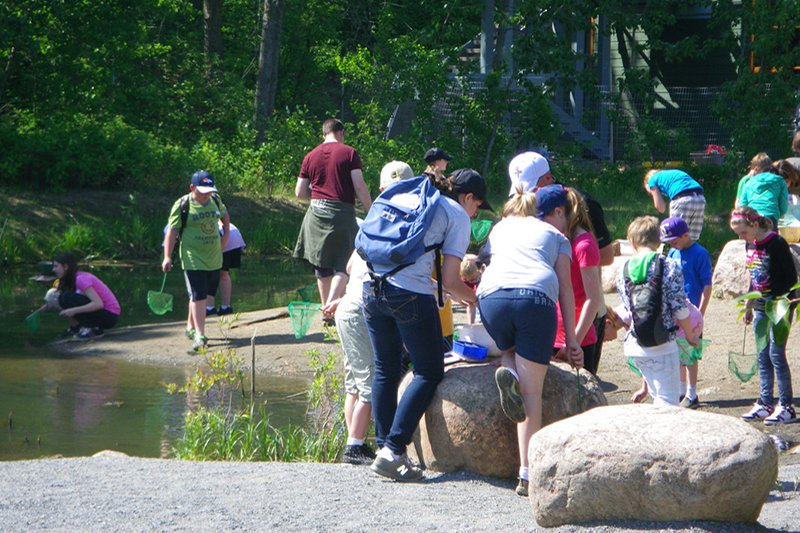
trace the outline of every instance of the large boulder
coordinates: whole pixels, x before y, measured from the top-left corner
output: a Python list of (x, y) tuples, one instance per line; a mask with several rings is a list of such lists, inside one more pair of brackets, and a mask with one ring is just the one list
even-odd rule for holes
[(750, 280), (746, 265), (745, 240), (734, 240), (727, 243), (720, 255), (715, 266), (712, 280), (714, 297), (724, 299), (737, 297), (748, 292)]
[(537, 524), (546, 527), (600, 520), (690, 521), (695, 520), (755, 522), (766, 499), (777, 478), (778, 466), (777, 452), (769, 438), (743, 421), (733, 417), (672, 407), (657, 407), (650, 405), (625, 405), (595, 409), (544, 428), (531, 439), (529, 451), (530, 503)]
[[(715, 297), (724, 299), (737, 297), (748, 292), (750, 281), (746, 265), (746, 258), (745, 241), (739, 239), (727, 242), (717, 261), (713, 276), (713, 292)], [(800, 272), (800, 244), (792, 242), (789, 246), (793, 257), (796, 269)]]
[[(485, 364), (456, 364), (446, 367), (445, 374), (414, 436), (414, 443), (408, 450), (411, 458), (429, 469), (443, 472), (466, 471), (487, 476), (506, 478), (516, 478), (519, 466), (516, 425), (507, 418), (502, 410), (494, 377), (496, 367)], [(564, 363), (551, 363), (545, 379), (543, 395), (543, 424), (549, 424), (573, 415), (599, 405), (607, 405), (607, 401), (595, 377), (583, 369), (580, 373), (581, 389), (579, 406), (577, 379), (574, 370)], [(412, 378), (410, 373), (400, 385), (401, 395)]]

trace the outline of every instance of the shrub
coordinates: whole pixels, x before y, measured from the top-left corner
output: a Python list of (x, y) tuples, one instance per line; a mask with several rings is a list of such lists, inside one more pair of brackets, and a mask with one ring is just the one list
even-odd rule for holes
[(166, 190), (178, 183), (183, 183), (193, 167), (188, 152), (171, 144), (165, 144), (155, 136), (127, 125), (119, 116), (106, 119), (78, 114), (70, 116), (58, 115), (41, 122), (27, 112), (19, 112), (12, 116), (6, 115), (0, 125), (0, 142), (4, 147), (4, 156), (0, 162), (0, 170), (6, 178), (6, 185), (23, 189), (64, 191), (68, 189), (97, 188), (112, 190)]

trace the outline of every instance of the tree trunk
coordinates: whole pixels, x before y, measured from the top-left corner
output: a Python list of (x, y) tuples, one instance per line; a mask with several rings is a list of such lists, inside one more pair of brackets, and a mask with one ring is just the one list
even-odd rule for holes
[(494, 13), (495, 5), (493, 0), (483, 0), (483, 5), (481, 21), (480, 50), (480, 72), (483, 74), (488, 74), (492, 72), (495, 36)]
[(277, 86), (280, 44), (284, 6), (284, 0), (264, 0), (261, 39), (259, 53), (255, 101), (255, 114), (254, 121), (257, 133), (256, 142), (260, 144), (264, 139), (268, 121), (272, 114)]
[(512, 19), (514, 15), (515, 5), (515, 0), (500, 0), (499, 9), (503, 15), (502, 20), (497, 29), (494, 56), (492, 70), (496, 71), (505, 65), (504, 75), (511, 76), (513, 73), (513, 66), (510, 51), (513, 44), (513, 35), (514, 27), (512, 24)]
[(204, 51), (208, 60), (212, 63), (223, 58), (222, 31), (222, 9), (224, 0), (203, 0), (204, 28)]

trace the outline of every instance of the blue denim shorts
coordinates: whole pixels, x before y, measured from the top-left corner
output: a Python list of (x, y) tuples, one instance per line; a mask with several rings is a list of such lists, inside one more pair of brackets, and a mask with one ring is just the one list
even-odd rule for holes
[(548, 364), (552, 356), (557, 326), (557, 312), (555, 303), (543, 292), (531, 289), (507, 289), (497, 291), (479, 299), (479, 308), (484, 326), (501, 351), (515, 348), (515, 353), (528, 360), (541, 364)]

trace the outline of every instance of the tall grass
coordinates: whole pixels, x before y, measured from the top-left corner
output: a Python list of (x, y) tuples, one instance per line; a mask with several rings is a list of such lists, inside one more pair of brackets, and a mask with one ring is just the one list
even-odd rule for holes
[(266, 405), (250, 403), (237, 410), (233, 409), (233, 396), (242, 386), (241, 362), (233, 351), (213, 353), (207, 357), (207, 370), (201, 369), (182, 386), (175, 384), (167, 385), (167, 391), (173, 393), (180, 392), (218, 399), (186, 414), (184, 435), (173, 444), (171, 454), (178, 459), (197, 460), (273, 461), (292, 462), (336, 462), (346, 441), (343, 407), (342, 380), (336, 369), (337, 358), (331, 353), (323, 357), (315, 350), (306, 352), (315, 375), (308, 393), (309, 401), (306, 426), (277, 428), (270, 424)]
[(269, 416), (264, 405), (259, 406), (257, 412), (254, 404), (246, 410), (228, 415), (218, 410), (202, 408), (195, 412), (186, 414), (185, 435), (176, 442), (172, 450), (173, 456), (179, 459), (201, 461), (221, 460), (227, 461), (332, 462), (336, 462), (344, 443), (344, 437), (336, 431), (318, 431), (314, 426), (275, 428), (269, 422)]

